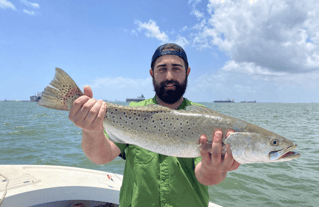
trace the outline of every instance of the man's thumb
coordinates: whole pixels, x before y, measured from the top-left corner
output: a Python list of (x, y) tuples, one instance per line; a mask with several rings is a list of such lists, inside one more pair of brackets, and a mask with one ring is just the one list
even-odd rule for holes
[(91, 88), (89, 87), (91, 86), (84, 86), (84, 95), (89, 96), (87, 97), (93, 98), (93, 93)]

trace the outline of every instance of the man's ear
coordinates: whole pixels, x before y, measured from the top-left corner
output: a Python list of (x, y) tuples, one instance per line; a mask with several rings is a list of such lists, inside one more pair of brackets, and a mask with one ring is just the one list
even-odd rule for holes
[(150, 71), (149, 70), (151, 77), (153, 77), (153, 70), (151, 68)]
[(191, 67), (188, 67), (187, 72), (187, 77), (189, 74), (191, 69), (189, 68)]

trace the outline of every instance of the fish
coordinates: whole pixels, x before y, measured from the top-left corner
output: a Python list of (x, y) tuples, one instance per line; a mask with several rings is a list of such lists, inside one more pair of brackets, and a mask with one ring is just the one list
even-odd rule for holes
[[(199, 143), (199, 138), (203, 133), (210, 139), (216, 129), (222, 130), (224, 135), (222, 139), (222, 144), (223, 148), (222, 153), (225, 154), (227, 143), (231, 149), (233, 158), (239, 163), (243, 164), (258, 163), (268, 163), (289, 161), (300, 157), (300, 153), (291, 151), (298, 146), (293, 141), (261, 127), (237, 118), (222, 114), (204, 106), (199, 106), (195, 105), (189, 106), (184, 110), (176, 110), (166, 107), (154, 104), (143, 106), (125, 106), (113, 103), (106, 102), (107, 108), (107, 112), (103, 122), (103, 126), (111, 141), (119, 143), (136, 145), (153, 152), (169, 156), (187, 158), (200, 157), (200, 150), (210, 151), (212, 147), (212, 139), (205, 143)], [(74, 101), (83, 94), (79, 88), (70, 76), (60, 68), (56, 68), (54, 79), (51, 82), (45, 89), (37, 105), (54, 109), (69, 111)], [(234, 130), (226, 139), (227, 130)]]

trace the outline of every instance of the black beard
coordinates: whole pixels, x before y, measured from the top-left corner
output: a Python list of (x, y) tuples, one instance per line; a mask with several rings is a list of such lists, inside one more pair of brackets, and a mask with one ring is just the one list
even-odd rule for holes
[[(173, 80), (168, 80), (164, 81), (159, 84), (156, 82), (154, 76), (153, 79), (153, 85), (157, 96), (165, 103), (169, 104), (173, 104), (177, 102), (184, 94), (186, 90), (187, 84), (187, 75), (185, 79), (181, 84), (177, 81)], [(165, 85), (166, 86), (169, 84), (174, 84), (175, 88), (176, 89), (165, 89)]]

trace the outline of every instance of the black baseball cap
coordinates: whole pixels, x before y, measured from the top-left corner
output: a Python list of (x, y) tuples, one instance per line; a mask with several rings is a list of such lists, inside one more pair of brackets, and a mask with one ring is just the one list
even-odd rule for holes
[(164, 55), (176, 55), (183, 59), (187, 64), (186, 66), (186, 70), (188, 67), (188, 63), (187, 56), (183, 48), (180, 46), (174, 43), (167, 43), (158, 47), (154, 53), (152, 57), (151, 66), (152, 69), (157, 58)]

